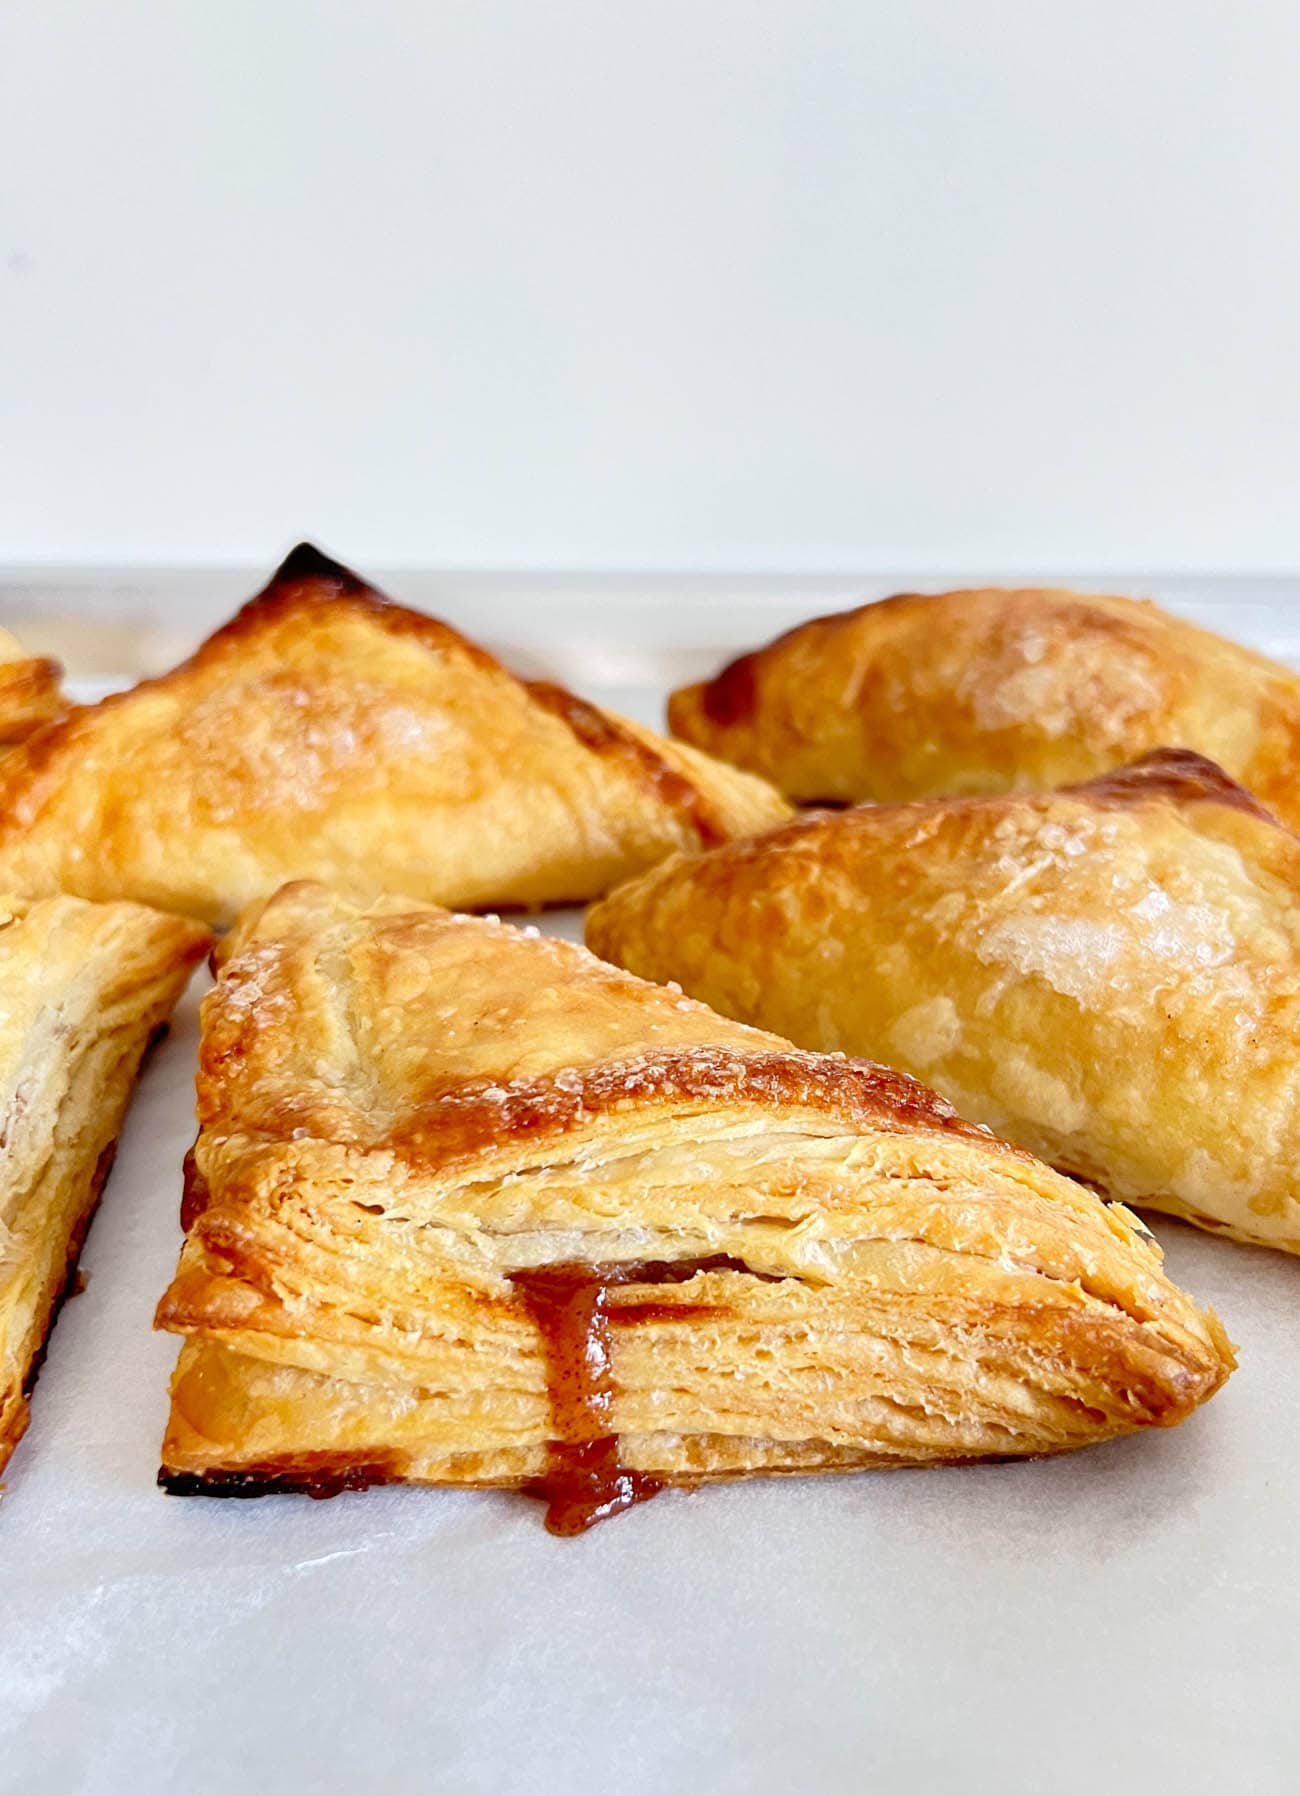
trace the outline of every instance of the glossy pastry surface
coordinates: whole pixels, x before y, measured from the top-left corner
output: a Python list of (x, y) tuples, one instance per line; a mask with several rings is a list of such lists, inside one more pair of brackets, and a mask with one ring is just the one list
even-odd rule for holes
[(0, 752), (23, 739), (39, 726), (55, 717), (64, 708), (60, 687), (61, 668), (54, 660), (28, 656), (18, 641), (6, 631), (0, 628)]
[(746, 845), (674, 860), (614, 894), (589, 914), (587, 942), (603, 956), (648, 977), (675, 980), (723, 1012), (778, 1030), (806, 1047), (871, 1054), (934, 1084), (960, 1111), (1129, 1204), (1158, 1208), (1246, 1240), (1300, 1252), (1300, 840), (1209, 762), (1168, 751), (1069, 791), (819, 812)]
[(903, 595), (805, 624), (724, 669), (715, 679), (674, 693), (668, 711), (674, 735), (765, 776), (800, 802), (890, 801), (1050, 787), (1087, 778), (1167, 744), (1192, 748), (1213, 759), (1294, 825), (1300, 825), (1300, 678), (1290, 670), (1143, 601), (1054, 590), (985, 589), (930, 595)]
[(0, 1472), (28, 1424), (28, 1395), (59, 1301), (75, 1272), (80, 1246), (105, 1179), (142, 1055), (154, 1031), (164, 1023), (210, 937), (198, 926), (130, 904), (99, 906), (64, 897), (35, 901), (0, 895)]
[(555, 1526), (577, 1525), (667, 1482), (1053, 1452), (1185, 1417), (1231, 1370), (1231, 1351), (1217, 1322), (1167, 1281), (1155, 1245), (1129, 1214), (958, 1119), (933, 1093), (881, 1067), (802, 1052), (536, 933), (386, 897), (365, 911), (310, 883), (289, 887), (239, 923), (203, 1012), (198, 1138), (188, 1185), (186, 1243), (158, 1324), (184, 1334), (163, 1455), (162, 1482), (184, 1492), (336, 1487), (391, 1480), (532, 1487), (551, 1499)]
[(0, 884), (31, 892), (70, 891), (93, 899), (128, 897), (221, 923), (292, 876), (313, 875), (367, 895), (390, 889), (475, 908), (585, 900), (672, 850), (719, 841), (777, 821), (789, 808), (767, 785), (544, 683), (520, 681), (488, 653), (438, 621), (389, 603), (346, 570), (304, 545), (287, 559), (266, 590), (176, 671), (49, 724), (0, 761)]

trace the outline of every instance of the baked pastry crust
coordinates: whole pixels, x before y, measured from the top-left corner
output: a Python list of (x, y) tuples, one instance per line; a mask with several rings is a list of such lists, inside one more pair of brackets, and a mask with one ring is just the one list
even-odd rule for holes
[(27, 656), (14, 637), (0, 628), (0, 751), (21, 741), (37, 727), (58, 715), (63, 708), (60, 680), (62, 671), (57, 661)]
[(161, 1028), (210, 938), (198, 925), (129, 904), (98, 906), (65, 897), (33, 901), (2, 895), (0, 906), (0, 1473), (28, 1423), (28, 1397), (58, 1305), (75, 1272), (80, 1248), (103, 1185), (142, 1056), (154, 1032)]
[(1143, 601), (1054, 590), (981, 589), (928, 596), (907, 594), (807, 623), (726, 667), (714, 680), (675, 692), (668, 708), (673, 734), (767, 778), (801, 802), (897, 801), (934, 795), (965, 795), (1057, 786), (1115, 768), (1165, 744), (1185, 746), (1214, 759), (1292, 824), (1300, 826), (1300, 679), (1291, 671)]
[[(160, 1481), (176, 1492), (323, 1491), (382, 1480), (537, 1487), (559, 1501), (555, 1453), (613, 1450), (623, 1479), (664, 1482), (1047, 1453), (1183, 1418), (1224, 1380), (1233, 1359), (1221, 1326), (1164, 1278), (1159, 1250), (1132, 1216), (968, 1124), (915, 1082), (875, 1065), (806, 1053), (600, 963), (576, 945), (389, 897), (362, 912), (318, 885), (296, 885), (245, 919), (221, 950), (222, 974), (203, 1004), (198, 1136), (188, 1185), (186, 1242), (157, 1324), (188, 1336), (175, 1375)], [(555, 1311), (586, 1305), (577, 1343), (554, 1340)], [(574, 1364), (600, 1375), (574, 1416)]]
[(719, 841), (777, 821), (789, 807), (764, 783), (600, 711), (555, 686), (518, 680), (488, 653), (438, 621), (390, 604), (347, 570), (304, 545), (288, 558), (265, 590), (179, 669), (45, 727), (0, 763), (0, 883), (37, 894), (62, 889), (93, 899), (130, 898), (222, 923), (291, 876), (313, 875), (366, 895), (387, 889), (473, 908), (585, 900), (674, 849)]
[(748, 845), (674, 860), (619, 891), (590, 914), (586, 940), (600, 955), (649, 977), (674, 979), (724, 1013), (775, 1028), (806, 1047), (875, 1054), (936, 1086), (961, 1112), (1129, 1204), (1163, 1210), (1244, 1240), (1300, 1252), (1300, 840), (1214, 765), (1188, 752), (1161, 751), (1130, 768), (1059, 792), (817, 813)]

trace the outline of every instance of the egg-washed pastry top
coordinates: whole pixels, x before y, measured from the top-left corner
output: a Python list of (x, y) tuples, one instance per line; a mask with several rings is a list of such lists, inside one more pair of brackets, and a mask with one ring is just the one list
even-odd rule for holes
[(724, 1013), (774, 1029), (807, 1047), (873, 1054), (935, 1085), (959, 1110), (1127, 1203), (1158, 1208), (1247, 1241), (1300, 1250), (1300, 841), (1215, 766), (1189, 753), (1164, 752), (1070, 790), (818, 813), (733, 850), (675, 859), (617, 892), (588, 916), (587, 942), (604, 956), (650, 978), (674, 979)]
[(3, 894), (0, 898), (0, 1473), (29, 1422), (28, 1396), (60, 1300), (75, 1274), (80, 1247), (106, 1177), (142, 1056), (153, 1033), (163, 1025), (210, 937), (197, 925), (132, 904), (94, 905), (67, 896), (33, 901)]
[(1054, 590), (981, 590), (902, 595), (804, 624), (728, 666), (712, 680), (676, 692), (668, 709), (674, 735), (764, 776), (800, 802), (892, 801), (1056, 786), (1113, 769), (1163, 745), (1188, 747), (1212, 758), (1291, 823), (1300, 825), (1300, 677), (1284, 667), (1143, 601)]
[(61, 668), (56, 661), (27, 655), (17, 640), (5, 630), (0, 629), (0, 752), (22, 740), (36, 728), (56, 716), (64, 708), (60, 687)]
[(389, 897), (362, 911), (320, 886), (294, 885), (248, 916), (222, 949), (223, 970), (203, 1006), (198, 1139), (188, 1184), (186, 1245), (157, 1320), (186, 1337), (175, 1375), (160, 1478), (174, 1492), (242, 1493), (394, 1481), (525, 1487), (549, 1498), (555, 1528), (570, 1531), (669, 1482), (1054, 1452), (1186, 1417), (1228, 1375), (1232, 1354), (1218, 1322), (1168, 1282), (1158, 1248), (1131, 1215), (964, 1122), (923, 1086), (876, 1065), (805, 1052), (610, 967), (562, 940)]
[(95, 899), (130, 898), (222, 923), (290, 877), (315, 875), (362, 894), (390, 890), (475, 908), (585, 900), (673, 849), (720, 841), (788, 815), (784, 801), (762, 782), (597, 709), (556, 686), (519, 680), (487, 652), (440, 622), (389, 603), (350, 572), (304, 545), (290, 556), (264, 591), (177, 670), (45, 726), (0, 761), (0, 884), (35, 893), (64, 890)]

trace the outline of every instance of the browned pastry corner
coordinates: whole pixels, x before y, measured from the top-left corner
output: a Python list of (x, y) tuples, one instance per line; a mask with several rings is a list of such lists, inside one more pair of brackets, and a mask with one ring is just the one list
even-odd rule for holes
[(681, 738), (770, 780), (802, 802), (890, 801), (1050, 787), (1091, 777), (1165, 744), (1184, 745), (1213, 758), (1293, 825), (1300, 825), (1300, 677), (1283, 667), (1169, 614), (1152, 603), (1060, 591), (992, 589), (896, 597), (808, 623), (729, 665), (714, 680), (677, 691), (668, 705), (671, 728)]
[(58, 715), (64, 707), (60, 688), (61, 668), (54, 660), (26, 657), (19, 643), (7, 632), (0, 628), (0, 752), (25, 738), (36, 728)]
[(0, 1473), (27, 1425), (29, 1394), (59, 1302), (75, 1276), (79, 1251), (108, 1171), (141, 1058), (153, 1034), (162, 1026), (211, 937), (202, 927), (131, 904), (99, 906), (66, 897), (32, 901), (5, 896), (0, 897)]
[(440, 622), (391, 604), (351, 573), (304, 544), (286, 560), (266, 589), (177, 670), (43, 727), (0, 763), (0, 884), (37, 894), (63, 889), (93, 899), (130, 898), (222, 923), (290, 877), (317, 875), (360, 894), (389, 889), (474, 908), (585, 900), (675, 849), (721, 841), (776, 822), (789, 808), (767, 785), (548, 685), (522, 682), (481, 648)]
[(724, 1013), (777, 1030), (806, 1047), (872, 1054), (934, 1084), (961, 1112), (1127, 1203), (1168, 1211), (1239, 1239), (1300, 1252), (1300, 841), (1212, 763), (1186, 751), (1161, 751), (1128, 768), (1058, 792), (818, 812), (751, 843), (669, 861), (591, 911), (586, 940), (601, 956), (651, 978), (674, 980)]
[(522, 1487), (548, 1499), (553, 1529), (571, 1533), (661, 1487), (743, 1475), (926, 1464), (1054, 1452), (1184, 1418), (1228, 1376), (1233, 1355), (1219, 1324), (1166, 1280), (1157, 1247), (1129, 1214), (963, 1121), (922, 1085), (871, 1063), (806, 1053), (610, 967), (562, 940), (389, 897), (362, 911), (319, 885), (296, 884), (247, 917), (226, 944), (218, 984), (204, 1001), (198, 1095), (200, 1131), (187, 1179), (187, 1239), (157, 1322), (183, 1335), (159, 1477), (176, 1493), (330, 1492), (382, 1481)]

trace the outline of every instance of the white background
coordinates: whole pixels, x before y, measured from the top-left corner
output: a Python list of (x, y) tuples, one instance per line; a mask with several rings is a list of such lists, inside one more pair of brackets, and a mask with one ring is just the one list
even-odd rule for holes
[(640, 0), (221, 0), (9, 0), (0, 11), (0, 563), (269, 564), (298, 535), (315, 535), (362, 567), (1024, 570), (1050, 568), (1277, 571), (1300, 566), (1300, 182), (1300, 9), (1290, 0)]

